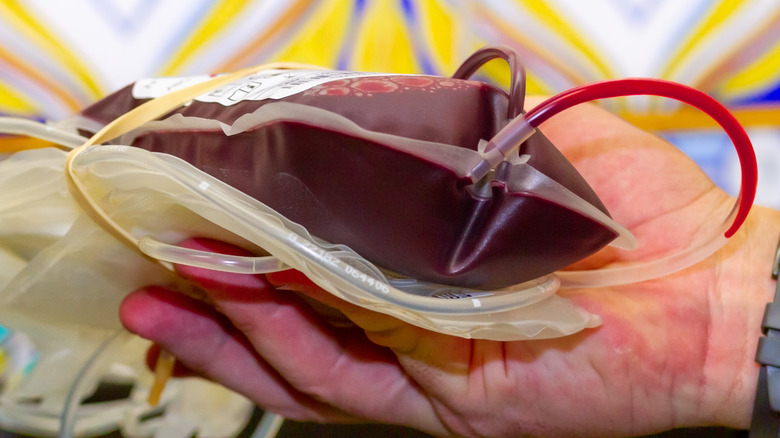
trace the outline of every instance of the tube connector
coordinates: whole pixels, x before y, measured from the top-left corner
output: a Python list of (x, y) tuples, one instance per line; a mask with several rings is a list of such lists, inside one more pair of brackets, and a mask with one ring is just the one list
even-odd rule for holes
[(527, 120), (523, 115), (519, 115), (508, 123), (492, 138), (488, 141), (482, 141), (478, 149), (482, 156), (483, 160), (479, 163), (470, 171), (468, 176), (474, 181), (478, 181), (486, 175), (501, 162), (503, 161), (524, 142), (534, 134), (535, 129)]

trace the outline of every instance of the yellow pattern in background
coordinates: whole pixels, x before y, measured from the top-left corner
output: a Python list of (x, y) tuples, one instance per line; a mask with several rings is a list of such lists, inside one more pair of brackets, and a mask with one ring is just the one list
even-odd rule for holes
[(4, 81), (0, 81), (0, 96), (3, 96), (0, 100), (0, 112), (15, 113), (25, 115), (34, 114), (38, 109), (30, 105), (30, 99), (19, 92)]
[(754, 93), (758, 90), (771, 86), (777, 75), (780, 70), (780, 41), (768, 50), (763, 58), (759, 58), (748, 66), (742, 71), (738, 73), (725, 82), (724, 89), (728, 96), (733, 97), (741, 95), (748, 95)]
[(573, 47), (587, 60), (594, 70), (596, 75), (606, 78), (613, 76), (614, 74), (609, 67), (601, 58), (595, 47), (588, 43), (589, 38), (582, 31), (577, 28), (576, 23), (567, 22), (563, 17), (560, 12), (555, 10), (551, 4), (541, 0), (524, 0), (520, 2), (534, 15), (534, 17), (541, 22), (546, 24), (548, 28), (553, 29), (558, 33), (560, 37)]
[(339, 56), (340, 49), (352, 26), (350, 9), (344, 8), (342, 0), (328, 0), (319, 4), (297, 32), (295, 40), (290, 42), (273, 55), (275, 60), (283, 62), (301, 62), (330, 67), (335, 67)]
[[(78, 111), (83, 105), (83, 100), (74, 95), (71, 90), (64, 85), (53, 80), (41, 72), (34, 66), (7, 50), (0, 46), (0, 61), (7, 63), (9, 67), (23, 75), (27, 81), (46, 90), (57, 99), (57, 102), (61, 104), (66, 108), (73, 112)], [(34, 100), (20, 102), (18, 99), (24, 98), (27, 94), (22, 89), (17, 92), (12, 92), (7, 95), (3, 95), (0, 107), (8, 105), (8, 106), (15, 107), (25, 115), (30, 115), (24, 110), (34, 108), (37, 110), (45, 113), (46, 108)]]
[(452, 74), (463, 60), (464, 53), (458, 50), (458, 42), (462, 37), (463, 30), (457, 21), (458, 17), (453, 11), (449, 10), (440, 2), (436, 0), (421, 0), (418, 2), (422, 40), (429, 42), (427, 48), (431, 54), (434, 66), (444, 74), (448, 75)]
[(667, 66), (662, 72), (662, 76), (670, 76), (674, 70), (695, 47), (697, 43), (706, 38), (710, 34), (714, 32), (718, 27), (723, 25), (739, 6), (739, 2), (735, 1), (722, 1), (715, 4), (707, 13), (702, 16), (697, 24), (689, 34), (683, 39), (684, 43), (678, 49), (669, 59)]
[[(141, 77), (226, 72), (269, 61), (291, 61), (356, 70), (450, 75), (471, 52), (488, 43), (508, 44), (519, 51), (528, 69), (528, 93), (552, 94), (578, 84), (621, 76), (606, 42), (588, 34), (586, 22), (563, 0), (224, 0), (175, 3), (181, 14), (165, 16), (168, 28), (144, 28), (139, 20), (150, 20), (156, 14), (162, 14), (178, 0), (147, 0), (125, 3), (121, 0), (73, 0), (72, 14), (100, 17), (127, 24), (111, 39), (131, 45), (149, 32), (155, 32), (163, 53), (134, 52), (133, 57), (155, 56)], [(715, 2), (699, 0), (678, 3), (650, 1), (619, 2), (593, 1), (630, 25), (636, 20), (651, 20), (660, 8), (677, 7), (682, 12), (696, 11), (667, 31), (680, 36), (656, 67), (654, 76), (678, 81), (677, 74), (687, 75), (703, 89), (732, 107), (738, 114), (750, 112), (749, 123), (764, 116), (779, 116), (778, 99), (761, 101), (762, 97), (780, 86), (780, 23), (780, 4), (751, 0), (740, 2)], [(50, 118), (63, 118), (138, 77), (128, 77), (109, 59), (92, 66), (81, 55), (90, 51), (89, 39), (72, 37), (81, 30), (55, 15), (48, 15), (45, 0), (2, 0), (0, 8), (0, 80), (0, 112)], [(667, 126), (703, 123), (678, 106), (611, 106), (627, 117)], [(275, 13), (249, 34), (230, 32), (254, 12), (273, 9)], [(506, 88), (509, 75), (503, 62), (490, 62), (478, 74)], [(745, 31), (725, 35), (732, 44), (719, 53), (712, 43), (724, 41), (724, 29), (736, 26)], [(758, 7), (763, 17), (744, 13)], [(124, 47), (117, 46), (114, 56), (124, 56)], [(144, 15), (133, 7), (145, 6)], [(704, 52), (706, 62), (697, 65)]]
[(22, 36), (43, 49), (46, 55), (62, 64), (65, 68), (85, 88), (90, 98), (98, 98), (104, 94), (102, 88), (95, 79), (89, 67), (80, 58), (77, 51), (72, 50), (64, 44), (58, 36), (50, 32), (46, 23), (36, 19), (32, 12), (28, 11), (19, 0), (2, 0), (0, 4), (0, 15), (5, 16), (7, 22), (18, 30)]
[(356, 38), (353, 55), (354, 65), (362, 70), (401, 73), (414, 73), (420, 71), (420, 65), (416, 62), (412, 45), (409, 39), (404, 19), (393, 0), (375, 0), (368, 3), (365, 18), (358, 26), (356, 30)]
[(172, 76), (177, 74), (182, 70), (182, 66), (186, 64), (202, 47), (208, 44), (213, 44), (216, 37), (238, 17), (241, 10), (251, 4), (251, 0), (221, 0), (216, 2), (208, 12), (192, 31), (182, 45), (179, 51), (173, 55), (168, 63), (161, 70), (162, 76)]

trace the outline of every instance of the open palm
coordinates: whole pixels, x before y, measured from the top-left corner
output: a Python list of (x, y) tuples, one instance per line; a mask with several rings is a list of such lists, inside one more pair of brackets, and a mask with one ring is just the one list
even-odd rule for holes
[[(208, 304), (158, 286), (134, 292), (124, 301), (120, 315), (127, 328), (161, 345), (189, 369), (244, 394), (262, 406), (290, 418), (320, 421), (378, 421), (408, 425), (437, 435), (536, 436), (620, 436), (694, 425), (719, 424), (744, 428), (748, 423), (757, 370), (752, 362), (764, 303), (771, 299), (772, 284), (768, 274), (777, 234), (778, 212), (756, 208), (741, 231), (716, 255), (678, 274), (633, 285), (559, 292), (605, 320), (602, 326), (560, 339), (512, 342), (470, 340), (433, 333), (341, 301), (312, 284), (298, 272), (289, 271), (261, 276), (231, 274), (179, 266), (179, 273), (205, 290)], [(586, 105), (566, 111), (541, 127), (589, 181), (615, 218), (637, 235), (640, 247), (631, 253), (608, 249), (578, 264), (583, 270), (653, 259), (685, 247), (696, 233), (725, 217), (733, 202), (677, 149), (597, 108)], [(214, 241), (194, 240), (183, 243), (189, 247), (240, 254), (242, 250)], [(337, 309), (351, 324), (335, 324), (327, 309)]]

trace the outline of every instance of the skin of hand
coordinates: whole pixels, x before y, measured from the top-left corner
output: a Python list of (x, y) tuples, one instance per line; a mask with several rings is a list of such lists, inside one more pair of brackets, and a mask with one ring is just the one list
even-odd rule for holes
[[(770, 274), (780, 221), (779, 212), (755, 206), (742, 229), (718, 252), (692, 267), (659, 279), (623, 286), (559, 291), (577, 305), (604, 318), (602, 326), (558, 339), (509, 342), (471, 340), (430, 332), (337, 299), (292, 270), (262, 276), (231, 274), (180, 266), (177, 272), (205, 291), (207, 304), (158, 285), (135, 291), (126, 298), (120, 309), (121, 320), (130, 331), (149, 339), (176, 356), (188, 370), (244, 394), (262, 407), (292, 419), (328, 422), (375, 421), (407, 425), (440, 436), (627, 436), (689, 426), (719, 425), (748, 428), (758, 371), (754, 358), (765, 303), (772, 300), (774, 284)], [(652, 259), (684, 248), (695, 234), (725, 217), (733, 202), (676, 148), (592, 105), (579, 105), (545, 122), (541, 129), (589, 181), (616, 219), (638, 236), (639, 248), (632, 252), (608, 249), (580, 263), (578, 267), (590, 269)], [(203, 239), (184, 242), (183, 246), (244, 255), (242, 249)], [(316, 301), (341, 312), (353, 325), (335, 325), (310, 305)]]

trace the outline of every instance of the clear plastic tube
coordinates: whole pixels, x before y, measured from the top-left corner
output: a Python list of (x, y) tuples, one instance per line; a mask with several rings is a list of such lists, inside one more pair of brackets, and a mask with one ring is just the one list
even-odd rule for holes
[(272, 438), (276, 437), (285, 419), (280, 415), (268, 411), (264, 412), (258, 425), (252, 434), (251, 438)]
[(78, 408), (85, 393), (89, 388), (87, 385), (93, 382), (94, 373), (100, 371), (100, 367), (101, 361), (108, 358), (107, 353), (125, 336), (130, 334), (122, 329), (118, 329), (107, 337), (94, 353), (88, 359), (84, 365), (73, 383), (67, 396), (61, 416), (59, 438), (72, 438), (75, 436)]
[(228, 272), (247, 274), (263, 274), (291, 268), (275, 257), (271, 256), (252, 257), (218, 254), (185, 248), (160, 242), (148, 236), (144, 236), (139, 241), (138, 246), (142, 252), (161, 261)]
[(82, 145), (88, 139), (79, 135), (61, 129), (54, 126), (27, 119), (12, 117), (0, 117), (0, 133), (6, 134), (26, 136), (32, 137), (51, 142), (67, 149), (73, 149)]

